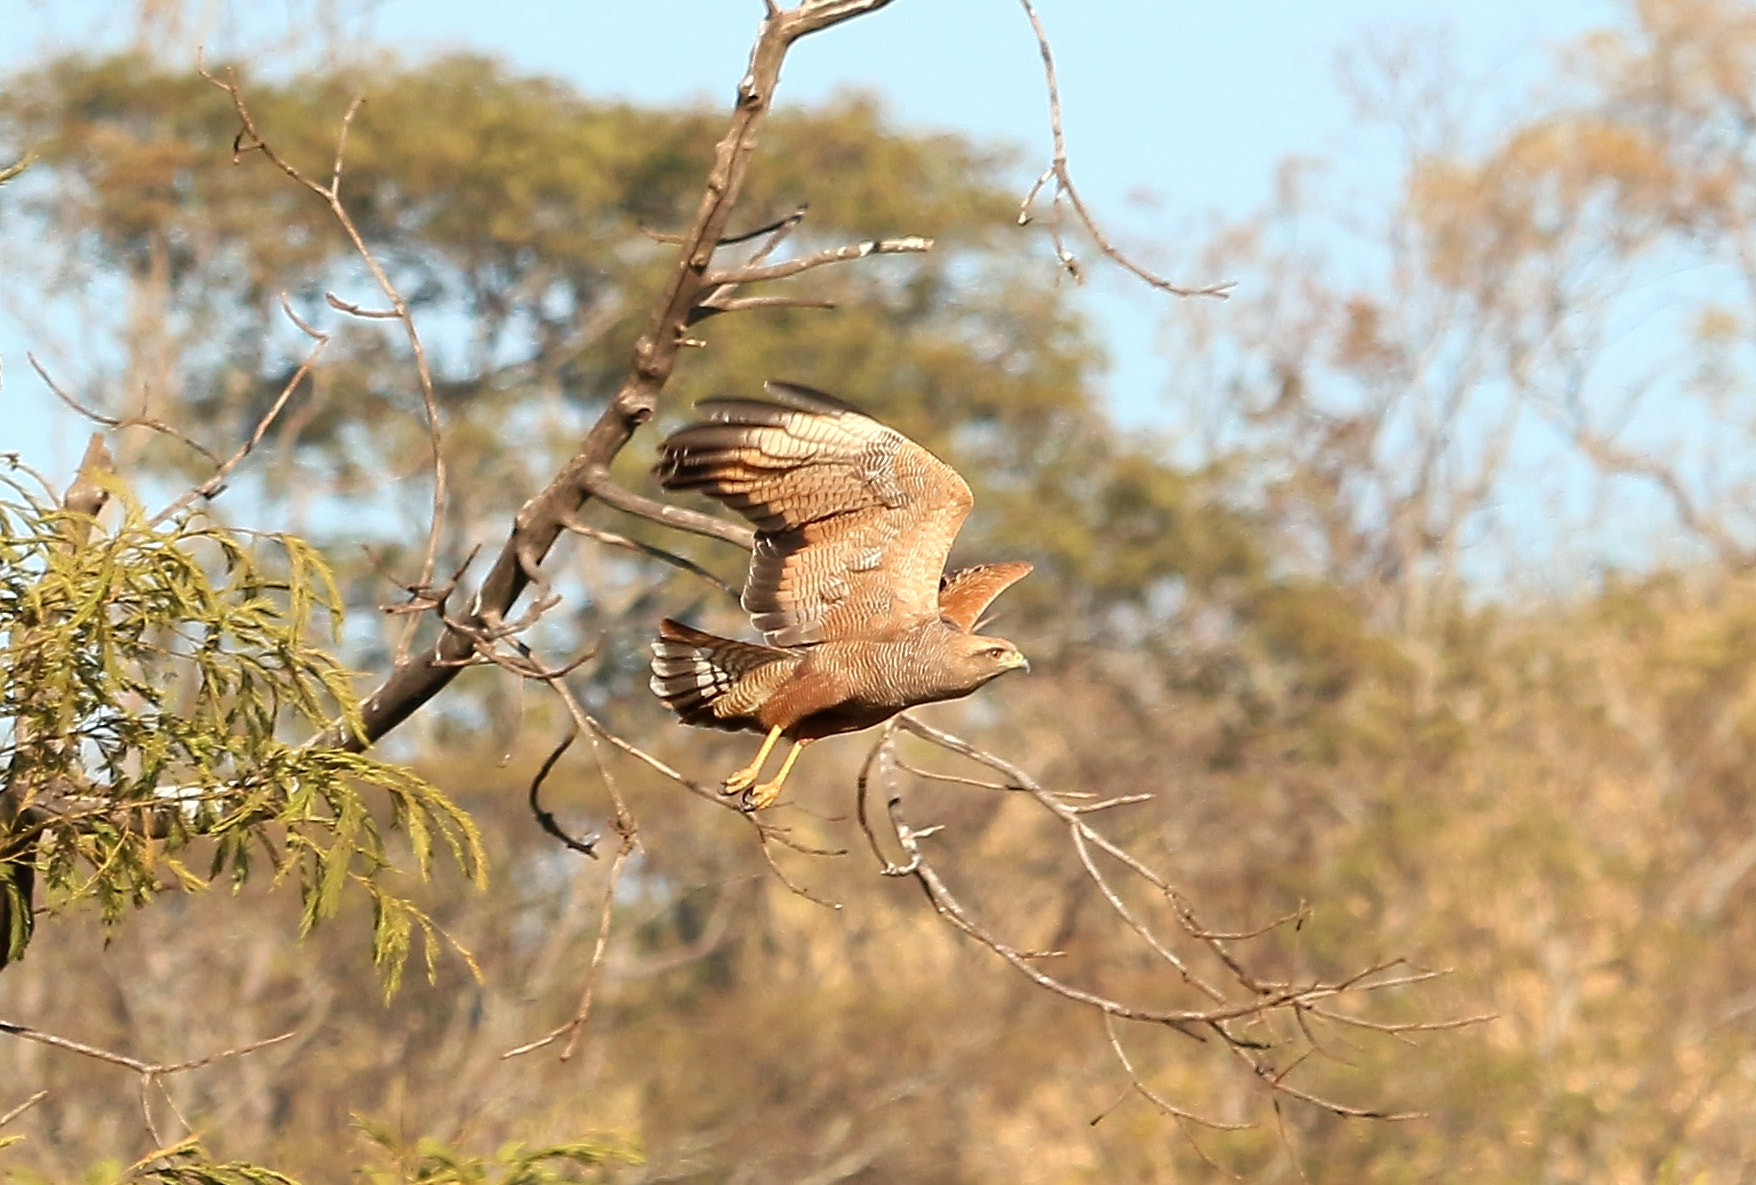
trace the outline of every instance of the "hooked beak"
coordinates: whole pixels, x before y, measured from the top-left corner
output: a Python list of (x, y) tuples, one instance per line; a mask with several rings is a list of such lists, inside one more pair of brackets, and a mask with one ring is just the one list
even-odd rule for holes
[(1015, 651), (1007, 660), (1006, 664), (1009, 669), (1019, 669), (1029, 674), (1030, 664), (1023, 654)]

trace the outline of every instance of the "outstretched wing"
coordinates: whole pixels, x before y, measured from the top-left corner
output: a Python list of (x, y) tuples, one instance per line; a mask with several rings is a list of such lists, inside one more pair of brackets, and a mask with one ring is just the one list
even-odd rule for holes
[(957, 473), (913, 441), (828, 395), (791, 384), (767, 383), (773, 402), (722, 398), (699, 403), (709, 421), (680, 429), (663, 443), (658, 471), (667, 490), (697, 489), (745, 515), (758, 529), (742, 603), (770, 646), (789, 646), (856, 637), (885, 637), (940, 612), (940, 580), (947, 554), (971, 506), (971, 492)]
[(1021, 561), (1012, 561), (964, 568), (945, 576), (941, 583), (939, 597), (940, 615), (965, 632), (973, 630), (981, 615), (1001, 593), (1033, 570), (1033, 564)]

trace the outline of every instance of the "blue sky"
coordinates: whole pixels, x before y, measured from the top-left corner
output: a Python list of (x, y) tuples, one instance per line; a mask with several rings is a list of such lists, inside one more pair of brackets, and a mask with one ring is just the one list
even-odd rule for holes
[[(1338, 55), (1366, 38), (1413, 32), (1448, 36), (1466, 77), (1486, 79), (1487, 99), (1512, 103), (1557, 44), (1618, 18), (1618, 7), (1600, 0), (1268, 0), (1196, 3), (1191, 0), (1038, 0), (1056, 51), (1070, 153), (1083, 192), (1125, 240), (1164, 239), (1208, 212), (1240, 217), (1267, 200), (1278, 161), (1289, 153), (1333, 155), (1352, 176), (1389, 175), (1386, 147), (1349, 133), (1347, 111), (1335, 78)], [(761, 8), (759, 0), (658, 0), (507, 4), (390, 0), (355, 7), (341, 1), (315, 7), (340, 11), (344, 37), (377, 40), (411, 56), (459, 48), (496, 55), (522, 69), (559, 77), (586, 92), (657, 103), (723, 100), (739, 78)], [(1008, 140), (1047, 160), (1048, 136), (1040, 59), (1016, 0), (896, 0), (877, 14), (805, 41), (788, 60), (780, 103), (812, 103), (848, 86), (878, 91), (903, 123)], [(1167, 299), (1111, 276), (1094, 281), (1090, 299), (1114, 360), (1110, 397), (1124, 417), (1149, 419), (1165, 393), (1151, 341)], [(0, 71), (76, 47), (114, 46), (132, 34), (136, 4), (82, 0), (0, 0)], [(0, 446), (60, 472), (76, 461), (84, 429), (64, 423), (23, 359), (31, 343), (17, 320), (0, 309)], [(198, 40), (220, 54), (241, 36), (232, 8), (193, 1), (177, 47), (188, 52)], [(250, 36), (305, 5), (249, 18)]]

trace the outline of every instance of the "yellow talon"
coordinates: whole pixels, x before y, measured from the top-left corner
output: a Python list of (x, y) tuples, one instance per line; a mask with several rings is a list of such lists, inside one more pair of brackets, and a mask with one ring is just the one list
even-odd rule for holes
[(784, 783), (799, 754), (809, 741), (796, 741), (787, 755), (775, 777), (769, 781), (755, 786), (747, 791), (744, 804), (746, 811), (754, 812), (770, 806), (778, 797)]
[(770, 730), (754, 759), (749, 765), (727, 777), (723, 784), (723, 793), (729, 796), (741, 793), (748, 790), (755, 785), (765, 763), (781, 733), (781, 728), (777, 726)]

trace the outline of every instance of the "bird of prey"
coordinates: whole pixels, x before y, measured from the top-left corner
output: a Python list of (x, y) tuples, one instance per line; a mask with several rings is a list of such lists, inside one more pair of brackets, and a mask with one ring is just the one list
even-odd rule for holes
[[(963, 697), (1000, 675), (1030, 665), (1012, 642), (974, 632), (979, 616), (1002, 591), (1032, 570), (1024, 561), (983, 565), (943, 574), (948, 552), (973, 503), (969, 488), (955, 471), (915, 442), (831, 396), (800, 386), (770, 381), (772, 401), (715, 398), (697, 405), (708, 419), (679, 430), (663, 442), (657, 471), (666, 490), (699, 490), (742, 514), (757, 527), (753, 554), (741, 601), (766, 644), (727, 640), (666, 618), (653, 645), (651, 690), (688, 725), (766, 734), (754, 761), (724, 780), (725, 794), (742, 794), (746, 810), (773, 804), (800, 753), (812, 740), (871, 727), (914, 705)], [(758, 784), (765, 763), (782, 736), (793, 743), (774, 778)]]

